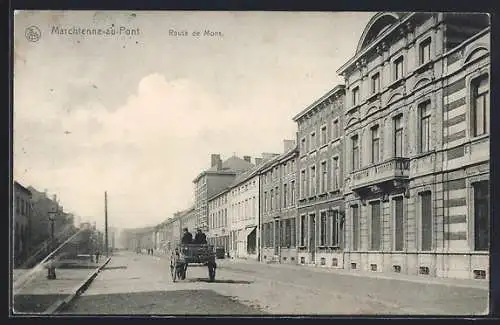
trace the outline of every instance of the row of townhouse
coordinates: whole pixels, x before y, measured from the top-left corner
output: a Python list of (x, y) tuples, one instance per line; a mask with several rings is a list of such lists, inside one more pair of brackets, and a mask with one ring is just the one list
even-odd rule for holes
[[(75, 230), (74, 223), (74, 216), (70, 213), (66, 213), (54, 194), (51, 199), (47, 194), (47, 191), (41, 192), (30, 186), (26, 187), (14, 180), (12, 196), (13, 200), (12, 221), (12, 243), (13, 263), (14, 267), (27, 267), (32, 265), (47, 255), (48, 244), (50, 240), (52, 227), (54, 228), (55, 239), (60, 241), (70, 236)], [(53, 226), (50, 220), (53, 220)]]
[(282, 154), (264, 154), (252, 163), (249, 156), (230, 158), (223, 162), (217, 153), (211, 156), (211, 168), (199, 174), (195, 180), (195, 203), (192, 214), (194, 226), (204, 229), (211, 244), (225, 248), (231, 257), (256, 259), (263, 262), (291, 263), (372, 272), (394, 272), (415, 275), (480, 279), (489, 278), (490, 211), (489, 206), (489, 144), (490, 30), (489, 16), (485, 14), (381, 12), (374, 15), (365, 27), (354, 55), (336, 72), (345, 79), (345, 85), (338, 85), (294, 117), (297, 127), (296, 140), (285, 140)]

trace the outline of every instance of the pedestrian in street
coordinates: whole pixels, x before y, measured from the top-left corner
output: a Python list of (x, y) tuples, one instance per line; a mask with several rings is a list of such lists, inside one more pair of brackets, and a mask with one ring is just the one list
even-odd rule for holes
[(99, 263), (100, 251), (98, 250), (96, 250), (95, 255), (96, 263)]
[(201, 228), (197, 228), (197, 231), (195, 235), (194, 242), (196, 244), (207, 244), (207, 242), (206, 235), (202, 232)]
[(193, 240), (193, 236), (192, 235), (188, 230), (188, 228), (183, 228), (183, 236), (181, 240), (181, 243), (184, 244), (191, 244)]

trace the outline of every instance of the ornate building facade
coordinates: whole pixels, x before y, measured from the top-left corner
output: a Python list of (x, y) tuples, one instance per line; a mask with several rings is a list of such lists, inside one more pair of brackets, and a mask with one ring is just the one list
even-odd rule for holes
[(429, 13), (379, 13), (370, 20), (364, 31), (355, 54), (338, 72), (345, 77), (347, 95), (344, 113), (345, 208), (347, 215), (345, 229), (345, 268), (358, 270), (466, 278), (485, 278), (489, 268), (488, 242), (489, 214), (489, 73), (490, 59), (489, 16), (480, 14)]

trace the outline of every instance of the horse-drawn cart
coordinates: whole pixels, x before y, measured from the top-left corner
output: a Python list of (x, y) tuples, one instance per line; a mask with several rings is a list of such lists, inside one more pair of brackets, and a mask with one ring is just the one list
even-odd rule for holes
[(170, 265), (172, 279), (175, 282), (177, 278), (184, 280), (186, 276), (188, 265), (208, 266), (209, 281), (214, 281), (216, 272), (215, 251), (213, 245), (201, 244), (181, 244), (174, 249), (171, 256)]

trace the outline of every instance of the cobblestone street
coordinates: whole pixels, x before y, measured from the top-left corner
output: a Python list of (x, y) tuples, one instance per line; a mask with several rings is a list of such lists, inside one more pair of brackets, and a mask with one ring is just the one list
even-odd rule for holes
[(360, 274), (354, 275), (337, 271), (296, 266), (270, 265), (219, 259), (215, 283), (208, 282), (208, 273), (205, 267), (189, 267), (186, 280), (173, 283), (170, 277), (168, 258), (123, 252), (113, 257), (111, 262), (94, 281), (86, 292), (73, 303), (64, 313), (88, 314), (197, 314), (210, 315), (233, 314), (398, 314), (477, 315), (487, 313), (488, 295), (488, 286), (486, 282), (443, 279), (430, 281), (407, 277), (393, 278), (386, 276), (377, 277)]

